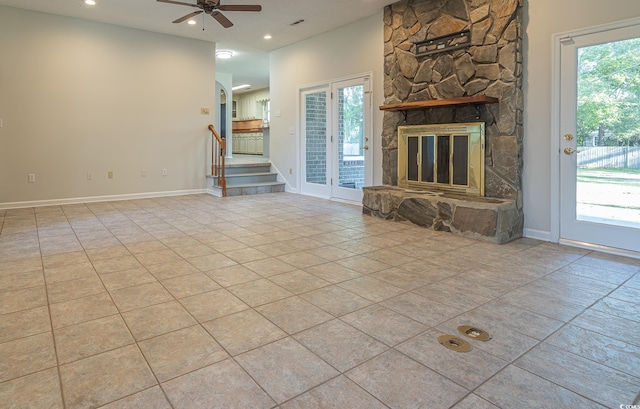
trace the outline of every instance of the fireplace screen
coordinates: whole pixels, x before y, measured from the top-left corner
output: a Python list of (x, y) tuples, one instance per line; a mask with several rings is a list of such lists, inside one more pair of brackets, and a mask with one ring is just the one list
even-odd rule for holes
[(484, 196), (484, 143), (485, 133), (484, 122), (471, 123), (402, 126), (398, 128), (398, 186), (406, 188), (435, 188), (461, 192), (469, 195)]

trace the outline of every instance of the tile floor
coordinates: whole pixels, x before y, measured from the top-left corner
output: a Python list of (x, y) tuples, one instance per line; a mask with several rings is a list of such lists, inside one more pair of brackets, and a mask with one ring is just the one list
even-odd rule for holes
[[(356, 206), (282, 193), (220, 199), (205, 195), (21, 209), (0, 211), (0, 403), (8, 408), (352, 408), (595, 408), (637, 404), (640, 386), (640, 261), (525, 239), (499, 246), (364, 216)], [(437, 343), (438, 335), (456, 334), (459, 324), (485, 328), (494, 338), (487, 342), (470, 340), (472, 352), (456, 354)]]

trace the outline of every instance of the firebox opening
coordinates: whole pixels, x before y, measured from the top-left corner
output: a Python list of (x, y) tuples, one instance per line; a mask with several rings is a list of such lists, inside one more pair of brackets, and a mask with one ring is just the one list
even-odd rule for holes
[(402, 126), (398, 127), (398, 186), (403, 188), (422, 189), (435, 189), (458, 192), (473, 196), (484, 196), (484, 166), (485, 124), (481, 122)]

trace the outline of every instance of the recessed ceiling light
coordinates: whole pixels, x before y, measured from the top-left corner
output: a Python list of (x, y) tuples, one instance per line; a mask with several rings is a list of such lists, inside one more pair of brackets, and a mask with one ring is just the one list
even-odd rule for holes
[(228, 50), (219, 50), (217, 51), (216, 52), (216, 57), (220, 58), (221, 59), (229, 59), (233, 56), (233, 52)]
[(268, 34), (264, 36), (264, 39), (268, 40), (272, 39), (272, 36)]
[(252, 85), (249, 84), (241, 84), (243, 85), (239, 85), (232, 87), (232, 90), (238, 90), (248, 88)]
[(96, 4), (95, 0), (84, 0), (84, 3), (88, 5), (94, 5)]
[(197, 24), (195, 20), (188, 20), (187, 24), (188, 23), (190, 25), (195, 25)]

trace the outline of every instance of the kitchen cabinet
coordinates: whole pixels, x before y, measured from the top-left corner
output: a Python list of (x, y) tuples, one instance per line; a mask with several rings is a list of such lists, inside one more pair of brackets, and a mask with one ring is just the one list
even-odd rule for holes
[(239, 133), (233, 133), (233, 153), (246, 154), (263, 154), (263, 136), (262, 132), (241, 132)]
[(237, 121), (233, 121), (233, 153), (262, 155), (264, 150), (263, 147), (263, 135), (262, 120), (239, 120)]

